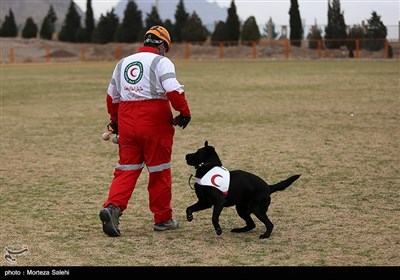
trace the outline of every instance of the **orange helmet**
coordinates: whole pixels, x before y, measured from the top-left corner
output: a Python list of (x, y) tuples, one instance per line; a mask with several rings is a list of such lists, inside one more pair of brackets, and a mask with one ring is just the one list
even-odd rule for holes
[(166, 52), (168, 52), (171, 48), (171, 41), (169, 33), (164, 27), (160, 26), (153, 26), (146, 32), (144, 37), (147, 38), (145, 37), (149, 34), (153, 34), (164, 42), (165, 42), (166, 46)]

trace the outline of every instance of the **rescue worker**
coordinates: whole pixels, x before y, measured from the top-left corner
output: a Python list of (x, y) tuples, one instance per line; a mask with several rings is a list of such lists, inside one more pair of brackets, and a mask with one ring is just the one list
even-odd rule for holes
[[(137, 52), (120, 60), (115, 67), (107, 92), (106, 102), (111, 121), (108, 126), (109, 130), (118, 135), (119, 159), (114, 171), (114, 175), (109, 189), (108, 198), (99, 214), (104, 233), (113, 237), (120, 236), (119, 218), (127, 206), (142, 170), (145, 166), (149, 173), (148, 185), (149, 201), (149, 207), (154, 217), (154, 231), (161, 231), (179, 228), (179, 222), (172, 217), (172, 210), (171, 201), (172, 195), (171, 158), (175, 129), (176, 125), (184, 129), (191, 120), (191, 113), (185, 95), (184, 86), (179, 83), (176, 76), (174, 63), (164, 55), (171, 49), (171, 39), (168, 31), (163, 26), (154, 26), (145, 33), (143, 46), (138, 48)], [(171, 107), (179, 113), (174, 119)]]

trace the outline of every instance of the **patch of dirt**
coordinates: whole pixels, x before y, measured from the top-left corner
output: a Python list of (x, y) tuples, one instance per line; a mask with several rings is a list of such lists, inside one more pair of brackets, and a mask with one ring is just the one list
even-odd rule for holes
[(77, 55), (73, 53), (62, 49), (59, 49), (55, 50), (56, 51), (50, 53), (50, 55), (51, 57), (62, 58), (74, 57)]

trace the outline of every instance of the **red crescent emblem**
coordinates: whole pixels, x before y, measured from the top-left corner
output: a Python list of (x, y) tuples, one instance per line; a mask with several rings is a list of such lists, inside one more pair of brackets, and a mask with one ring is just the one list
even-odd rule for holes
[(134, 71), (138, 69), (134, 67), (134, 68), (131, 69), (130, 74), (132, 77), (136, 77), (136, 75), (134, 75)]
[(211, 177), (211, 182), (214, 186), (221, 187), (219, 185), (215, 183), (215, 179), (218, 177), (221, 177), (222, 179), (222, 176), (218, 174), (216, 174)]

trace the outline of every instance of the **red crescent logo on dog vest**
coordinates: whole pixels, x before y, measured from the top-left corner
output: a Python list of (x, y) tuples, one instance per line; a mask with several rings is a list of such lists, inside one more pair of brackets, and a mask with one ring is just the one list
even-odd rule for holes
[(230, 178), (230, 173), (226, 168), (217, 166), (208, 171), (202, 178), (195, 178), (197, 183), (200, 185), (205, 186), (211, 186), (215, 187), (219, 190), (225, 194), (227, 194), (228, 190), (229, 190)]
[(212, 185), (217, 186), (215, 187), (220, 187), (215, 181), (217, 177), (221, 177), (221, 178), (223, 177), (219, 174), (216, 174), (211, 177), (211, 181)]

